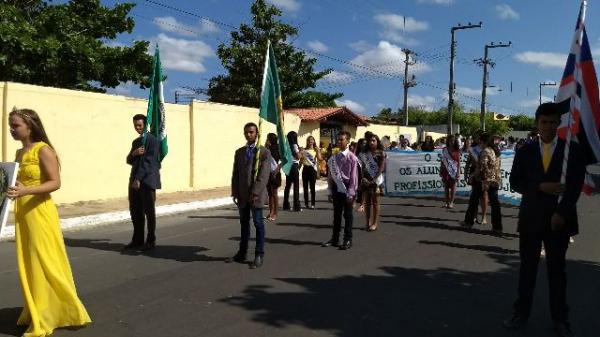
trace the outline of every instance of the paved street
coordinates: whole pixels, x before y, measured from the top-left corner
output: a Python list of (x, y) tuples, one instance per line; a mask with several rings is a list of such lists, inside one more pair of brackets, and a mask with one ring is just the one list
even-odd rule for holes
[[(466, 206), (462, 200), (454, 211), (443, 210), (438, 199), (384, 198), (380, 230), (371, 234), (360, 229), (364, 224), (361, 213), (356, 213), (354, 247), (348, 251), (320, 247), (320, 243), (329, 238), (332, 213), (324, 194), (320, 194), (317, 210), (298, 213), (281, 212), (278, 223), (268, 223), (265, 265), (261, 270), (251, 270), (245, 265), (224, 263), (224, 259), (235, 252), (239, 237), (239, 225), (235, 208), (202, 211), (159, 218), (158, 247), (149, 254), (121, 254), (120, 250), (130, 237), (130, 224), (123, 223), (64, 234), (79, 293), (95, 323), (81, 331), (56, 330), (55, 337), (78, 336), (167, 336), (171, 337), (204, 336), (265, 336), (282, 337), (329, 336), (352, 337), (399, 336), (416, 337), (551, 336), (545, 267), (541, 267), (533, 313), (527, 330), (517, 333), (504, 331), (500, 323), (510, 312), (517, 286), (518, 240), (515, 234), (517, 208), (504, 208), (506, 236), (499, 238), (481, 226), (469, 231), (458, 226)], [(584, 198), (580, 203), (582, 233), (569, 251), (569, 299), (574, 330), (578, 336), (600, 336), (600, 257), (599, 198)], [(0, 250), (0, 336), (19, 336), (22, 331), (14, 326), (22, 303), (14, 252), (14, 242), (1, 242)]]

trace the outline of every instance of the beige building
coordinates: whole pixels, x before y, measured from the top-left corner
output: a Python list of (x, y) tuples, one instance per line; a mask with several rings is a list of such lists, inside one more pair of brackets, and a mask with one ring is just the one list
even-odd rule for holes
[[(53, 196), (58, 203), (67, 203), (125, 197), (127, 193), (127, 184), (130, 167), (125, 163), (125, 158), (130, 149), (132, 140), (137, 136), (132, 127), (132, 116), (138, 113), (146, 114), (147, 100), (122, 96), (78, 91), (0, 81), (0, 106), (2, 110), (2, 133), (1, 137), (2, 161), (12, 161), (20, 144), (11, 138), (8, 125), (8, 116), (13, 107), (34, 109), (39, 113), (49, 136), (60, 157), (62, 186)], [(258, 122), (258, 109), (201, 101), (194, 101), (188, 105), (166, 104), (166, 125), (168, 137), (169, 153), (162, 164), (163, 193), (229, 186), (234, 151), (245, 143), (242, 126), (249, 121)], [(353, 136), (361, 135), (368, 129), (380, 135), (394, 136), (401, 133), (416, 133), (416, 129), (392, 126), (367, 125), (361, 117), (343, 107), (328, 115), (317, 118), (308, 118), (302, 113), (287, 112), (285, 116), (285, 131), (298, 131), (301, 146), (309, 135), (313, 135), (318, 141), (324, 139), (322, 128), (340, 128), (350, 131)], [(275, 126), (269, 123), (263, 123), (263, 134), (275, 131)]]

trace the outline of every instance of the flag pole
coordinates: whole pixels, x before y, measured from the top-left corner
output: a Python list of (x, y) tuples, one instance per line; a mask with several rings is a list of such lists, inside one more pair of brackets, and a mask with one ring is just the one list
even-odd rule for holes
[[(253, 182), (255, 182), (257, 178), (260, 164), (260, 149), (262, 129), (262, 119), (263, 119), (260, 115), (260, 106), (259, 109), (259, 113), (258, 132), (256, 144), (256, 150), (257, 148), (254, 167), (254, 173)], [(269, 60), (271, 44), (270, 40), (267, 40), (267, 47), (265, 59), (265, 63), (262, 84), (261, 97), (265, 90), (266, 83), (267, 77), (267, 73), (269, 65)]]
[[(575, 109), (580, 110), (581, 103), (577, 93), (577, 88), (571, 94), (570, 107), (568, 115), (566, 140), (563, 159), (561, 177), (560, 181), (561, 185), (566, 185), (566, 176), (568, 168), (568, 160), (570, 151), (570, 147), (572, 139), (572, 126), (573, 112)], [(582, 0), (580, 10), (580, 16), (578, 21), (577, 44), (579, 46), (579, 50), (575, 56), (575, 61), (574, 78), (576, 87), (580, 83), (581, 75), (581, 48), (583, 41), (583, 34), (585, 27), (584, 23), (586, 14), (587, 0)], [(563, 194), (561, 194), (558, 200), (559, 204), (562, 200)]]

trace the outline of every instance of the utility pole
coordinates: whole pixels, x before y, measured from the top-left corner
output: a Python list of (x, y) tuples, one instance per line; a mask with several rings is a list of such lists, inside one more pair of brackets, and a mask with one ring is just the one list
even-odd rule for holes
[(478, 60), (479, 64), (483, 66), (483, 72), (482, 95), (481, 101), (480, 120), (480, 127), (482, 131), (485, 131), (485, 125), (486, 103), (486, 93), (488, 85), (488, 63), (492, 68), (496, 65), (494, 62), (488, 59), (488, 50), (494, 48), (508, 47), (512, 46), (510, 40), (508, 44), (498, 43), (500, 44), (494, 44), (494, 42), (485, 45), (484, 51), (484, 55), (483, 59)]
[(455, 88), (454, 79), (454, 61), (456, 50), (455, 31), (465, 29), (477, 28), (481, 28), (482, 22), (476, 25), (474, 25), (469, 22), (465, 27), (460, 24), (451, 28), (451, 49), (450, 72), (449, 88), (448, 111), (448, 117), (447, 122), (448, 124), (447, 129), (448, 135), (453, 134), (453, 125), (452, 116), (454, 101), (453, 97)]
[(405, 64), (404, 79), (403, 83), (404, 91), (403, 110), (404, 114), (404, 126), (408, 126), (409, 122), (408, 117), (408, 89), (417, 85), (414, 74), (410, 80), (408, 78), (408, 69), (409, 65), (413, 65), (416, 63), (410, 61), (410, 55), (415, 53), (410, 50), (405, 48), (401, 50), (405, 53)]
[(545, 86), (554, 86), (558, 85), (555, 83), (557, 82), (551, 81), (547, 82), (540, 82), (539, 85), (539, 105), (543, 104), (542, 103), (542, 87)]

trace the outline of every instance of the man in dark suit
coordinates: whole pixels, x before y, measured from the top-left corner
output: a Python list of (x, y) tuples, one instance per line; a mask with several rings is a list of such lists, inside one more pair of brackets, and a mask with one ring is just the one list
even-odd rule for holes
[[(248, 243), (250, 236), (250, 217), (252, 217), (256, 232), (255, 258), (251, 266), (252, 270), (263, 265), (265, 233), (264, 222), (262, 209), (267, 201), (268, 196), (266, 187), (270, 176), (270, 169), (271, 155), (268, 149), (256, 143), (258, 134), (258, 126), (253, 123), (247, 123), (244, 127), (244, 135), (248, 143), (235, 152), (231, 186), (231, 195), (239, 210), (241, 229), (241, 237), (238, 251), (231, 260), (240, 263), (244, 263), (247, 257)], [(256, 161), (257, 151), (259, 151), (258, 165)]]
[[(131, 150), (127, 156), (126, 163), (132, 166), (129, 181), (129, 208), (134, 230), (131, 242), (125, 246), (125, 249), (136, 249), (149, 250), (154, 248), (156, 243), (156, 238), (155, 234), (156, 222), (155, 208), (156, 190), (161, 188), (160, 173), (160, 158), (159, 145), (157, 139), (150, 133), (144, 133), (146, 126), (146, 116), (138, 114), (133, 117), (133, 124), (136, 131), (140, 136), (133, 141)], [(146, 242), (144, 244), (144, 234), (146, 221), (148, 229)]]
[(550, 309), (555, 331), (557, 336), (572, 336), (568, 318), (568, 309), (566, 299), (566, 254), (570, 237), (578, 234), (578, 222), (576, 206), (584, 181), (585, 165), (581, 150), (576, 142), (571, 142), (565, 184), (560, 183), (566, 141), (557, 138), (557, 131), (564, 108), (554, 103), (544, 103), (538, 107), (535, 117), (536, 124), (539, 134), (539, 139), (525, 145), (516, 152), (510, 176), (511, 187), (522, 196), (518, 223), (520, 255), (521, 264), (519, 277), (518, 298), (514, 305), (513, 316), (503, 322), (506, 328), (516, 329), (524, 326), (530, 314), (542, 242), (545, 248), (549, 283)]

